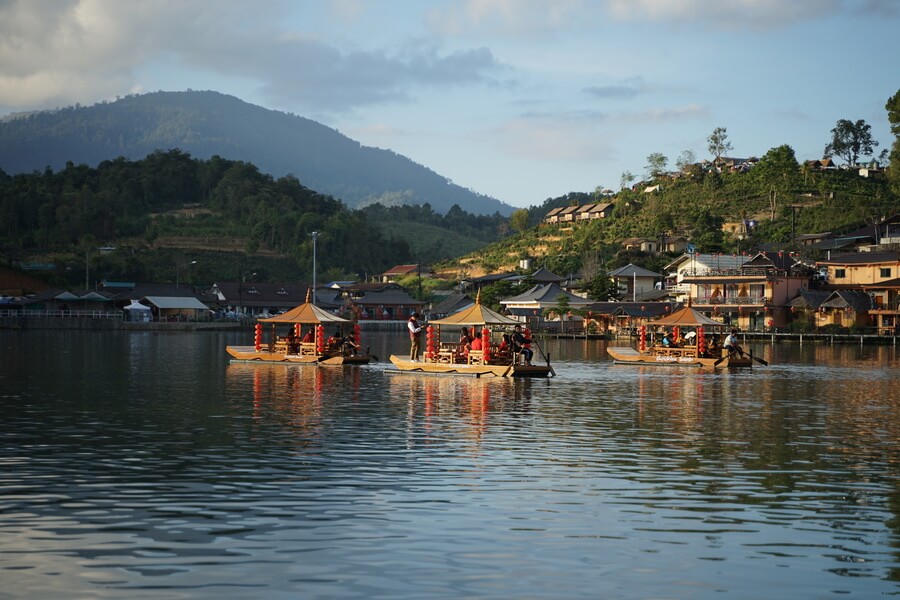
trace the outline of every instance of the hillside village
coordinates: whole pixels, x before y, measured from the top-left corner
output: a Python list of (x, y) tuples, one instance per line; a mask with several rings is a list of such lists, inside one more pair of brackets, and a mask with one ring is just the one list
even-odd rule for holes
[[(622, 240), (622, 246), (650, 255), (662, 253), (677, 255), (657, 273), (632, 263), (605, 274), (614, 287), (614, 298), (595, 300), (579, 274), (559, 275), (524, 260), (516, 270), (462, 278), (452, 291), (434, 295), (430, 301), (415, 298), (416, 287), (440, 275), (423, 264), (400, 264), (364, 282), (338, 281), (316, 284), (316, 305), (364, 324), (402, 322), (415, 310), (436, 319), (471, 305), (479, 294), (501, 283), (514, 292), (498, 300), (498, 309), (527, 323), (533, 330), (616, 335), (688, 305), (714, 319), (747, 332), (857, 331), (883, 335), (900, 334), (900, 215), (842, 235), (827, 233), (797, 235), (798, 244), (825, 257), (809, 261), (804, 252), (779, 249), (749, 249), (736, 253), (704, 253), (695, 249), (685, 237)], [(311, 283), (274, 283), (251, 280), (216, 282), (209, 286), (188, 283), (162, 284), (100, 281), (94, 290), (49, 289), (25, 296), (7, 274), (0, 304), (0, 317), (47, 317), (158, 322), (250, 322), (285, 311), (303, 302)], [(539, 228), (557, 228), (609, 217), (615, 203), (602, 202), (550, 210)]]
[[(380, 272), (328, 281), (316, 281), (314, 234), (311, 279), (279, 280), (237, 266), (238, 278), (223, 276), (221, 265), (244, 251), (262, 261), (268, 253), (283, 259), (288, 253), (271, 253), (265, 239), (232, 234), (230, 246), (208, 247), (230, 226), (221, 208), (192, 202), (190, 216), (179, 217), (189, 205), (169, 197), (170, 211), (147, 215), (151, 253), (166, 239), (191, 239), (192, 223), (202, 220), (220, 227), (201, 234), (207, 246), (181, 244), (174, 252), (175, 283), (90, 279), (90, 250), (85, 250), (85, 285), (80, 289), (58, 289), (7, 267), (0, 272), (0, 316), (7, 325), (23, 318), (94, 320), (110, 322), (248, 324), (302, 304), (310, 291), (316, 306), (371, 327), (402, 323), (415, 311), (432, 318), (449, 315), (479, 300), (539, 331), (617, 336), (688, 305), (718, 322), (749, 332), (857, 331), (885, 335), (900, 334), (900, 218), (891, 192), (881, 199), (886, 176), (876, 161), (839, 167), (828, 157), (798, 165), (789, 146), (780, 146), (759, 159), (722, 157), (684, 165), (676, 172), (660, 171), (617, 192), (600, 187), (592, 194), (572, 193), (546, 203), (543, 215), (529, 209), (529, 227), (513, 225), (517, 232), (474, 252), (440, 264), (404, 263)], [(324, 204), (343, 224), (341, 252), (352, 251), (351, 230), (359, 237), (366, 216), (345, 211), (338, 201), (318, 196), (294, 180), (284, 180), (299, 200), (291, 207), (299, 221), (307, 218)], [(269, 230), (269, 246), (278, 234), (301, 261), (308, 249), (294, 231), (277, 229), (283, 211), (254, 211), (254, 218), (263, 215), (254, 230)], [(217, 162), (201, 163), (178, 153), (154, 154), (152, 160), (184, 165), (185, 182)], [(187, 256), (205, 251), (215, 254), (214, 280), (204, 282), (196, 275), (198, 260)], [(228, 209), (242, 217), (255, 207), (243, 198)], [(250, 171), (252, 185), (283, 186), (284, 181), (260, 178)], [(818, 225), (832, 217), (835, 231), (822, 231)], [(98, 248), (99, 255), (118, 252), (114, 244)], [(455, 207), (454, 222), (462, 224), (467, 214)], [(382, 251), (394, 238), (375, 238)], [(60, 181), (73, 176), (68, 166)], [(425, 204), (424, 215), (435, 214)]]

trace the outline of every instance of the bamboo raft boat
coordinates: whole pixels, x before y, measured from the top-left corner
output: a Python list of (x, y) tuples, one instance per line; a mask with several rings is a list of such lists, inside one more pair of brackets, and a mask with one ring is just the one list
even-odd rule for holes
[[(227, 346), (226, 351), (234, 361), (253, 363), (282, 363), (320, 365), (364, 365), (369, 363), (372, 357), (368, 352), (361, 353), (359, 326), (351, 321), (330, 313), (314, 305), (311, 301), (311, 293), (307, 292), (306, 302), (280, 315), (260, 320), (256, 325), (253, 345), (245, 346)], [(302, 342), (301, 334), (304, 326), (309, 327), (313, 331), (312, 342)], [(278, 336), (276, 330), (277, 324), (290, 324), (288, 336)], [(325, 337), (325, 325), (333, 325), (340, 334), (329, 339)], [(272, 329), (268, 341), (263, 343), (263, 323), (272, 323)], [(344, 328), (353, 326), (353, 334), (345, 337)]]
[[(525, 364), (522, 353), (510, 352), (500, 352), (492, 336), (503, 329), (522, 324), (518, 321), (500, 314), (480, 304), (480, 293), (474, 305), (442, 319), (430, 322), (426, 327), (426, 349), (423, 359), (418, 361), (395, 355), (390, 356), (391, 363), (402, 373), (436, 374), (502, 377), (531, 377), (544, 378), (557, 375), (548, 358), (534, 341), (545, 361), (545, 365)], [(441, 342), (441, 327), (481, 327), (484, 350), (470, 350), (464, 353), (456, 344)]]

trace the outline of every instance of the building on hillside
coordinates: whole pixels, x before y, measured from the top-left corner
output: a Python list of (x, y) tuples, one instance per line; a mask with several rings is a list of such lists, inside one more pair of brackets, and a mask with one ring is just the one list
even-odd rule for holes
[(93, 314), (118, 312), (112, 294), (103, 291), (83, 290), (65, 290), (55, 289), (44, 291), (38, 294), (20, 299), (19, 306), (27, 313), (36, 313), (51, 314), (61, 316), (89, 316)]
[(835, 290), (820, 304), (819, 313), (820, 320), (816, 323), (819, 327), (830, 325), (838, 327), (860, 327), (868, 325), (869, 313), (872, 307), (871, 297), (865, 292), (860, 290)]
[(885, 280), (869, 285), (864, 284), (859, 287), (870, 297), (872, 305), (869, 311), (870, 320), (868, 325), (878, 328), (880, 333), (897, 335), (900, 331), (900, 277), (889, 280)]
[(501, 281), (505, 281), (518, 282), (522, 280), (523, 276), (513, 272), (508, 272), (504, 273), (494, 273), (468, 279), (464, 284), (475, 292), (480, 291), (483, 287), (497, 283)]
[(900, 277), (900, 253), (892, 251), (890, 252), (864, 252), (840, 254), (816, 262), (816, 266), (824, 271), (827, 286), (832, 289), (856, 287), (864, 285), (872, 285)]
[(549, 224), (555, 224), (559, 223), (559, 214), (563, 211), (565, 207), (557, 207), (550, 210), (544, 217), (543, 222)]
[(453, 292), (436, 304), (431, 308), (429, 318), (432, 319), (441, 319), (470, 307), (476, 304), (469, 295), (457, 292)]
[(645, 325), (656, 319), (670, 314), (681, 307), (678, 303), (662, 302), (655, 302), (606, 301), (602, 302), (594, 302), (584, 309), (585, 328), (590, 329), (590, 323), (595, 323), (597, 331), (621, 335), (635, 332), (640, 325)]
[(807, 245), (811, 251), (820, 251), (830, 255), (837, 253), (861, 252), (866, 253), (880, 253), (900, 244), (900, 215), (893, 215), (873, 224), (867, 225), (852, 231), (837, 235), (831, 235), (818, 241), (813, 241)]
[(567, 281), (567, 278), (558, 275), (543, 267), (541, 267), (531, 274), (530, 278), (536, 283), (539, 284), (553, 283), (560, 284)]
[(620, 297), (624, 300), (638, 301), (645, 300), (647, 295), (658, 296), (662, 289), (663, 275), (632, 264), (628, 264), (609, 273), (609, 277), (617, 286)]
[[(305, 302), (307, 293), (311, 289), (308, 283), (279, 283), (238, 281), (236, 282), (218, 282), (213, 284), (208, 293), (212, 305), (222, 312), (235, 313), (240, 316), (250, 318), (264, 318), (284, 312)], [(316, 306), (334, 312), (338, 311), (343, 305), (338, 297), (340, 291), (326, 287), (319, 287), (316, 291), (313, 299)]]
[(836, 170), (837, 167), (831, 158), (822, 158), (824, 159), (812, 160), (807, 160), (804, 164), (806, 167), (812, 170)]
[(745, 330), (758, 331), (773, 327), (785, 327), (790, 319), (789, 302), (803, 289), (809, 289), (813, 274), (812, 269), (787, 252), (759, 252), (737, 268), (728, 270), (708, 269), (701, 273), (686, 275), (681, 281), (691, 286), (690, 296), (693, 308)]
[(559, 223), (570, 223), (574, 222), (576, 218), (576, 214), (579, 208), (580, 207), (577, 205), (565, 207), (559, 214)]
[(659, 248), (660, 252), (673, 254), (683, 252), (689, 245), (688, 240), (682, 236), (663, 236), (660, 240), (660, 244)]
[(656, 239), (641, 237), (634, 237), (625, 239), (621, 242), (625, 250), (642, 252), (651, 255), (655, 255), (659, 250), (659, 243)]
[[(582, 310), (593, 302), (588, 299), (568, 292), (557, 283), (537, 284), (520, 295), (501, 300), (500, 303), (508, 314), (530, 322), (536, 327), (545, 323), (544, 314), (545, 310), (559, 307), (563, 297), (571, 310)], [(570, 319), (571, 315), (562, 315), (562, 319)], [(558, 314), (554, 320), (559, 320)]]
[[(826, 287), (831, 290), (853, 290), (865, 293), (870, 300), (868, 325), (883, 331), (893, 331), (896, 326), (900, 324), (900, 252), (861, 252), (838, 255), (816, 263), (817, 267), (825, 274)], [(850, 307), (855, 311), (858, 304)]]
[(691, 292), (691, 285), (684, 281), (685, 277), (692, 275), (700, 275), (711, 272), (722, 273), (732, 272), (737, 274), (741, 265), (750, 258), (745, 255), (731, 255), (704, 253), (694, 253), (682, 254), (664, 267), (665, 275), (665, 281), (664, 288), (673, 293), (676, 299), (683, 302), (687, 301)]
[(580, 206), (576, 214), (576, 221), (587, 221), (607, 218), (611, 215), (614, 204), (606, 202), (608, 203), (599, 202), (601, 203), (592, 203)]
[(707, 171), (724, 172), (728, 171), (735, 172), (747, 172), (758, 163), (759, 159), (755, 157), (745, 158), (726, 157), (722, 156), (712, 161), (701, 161), (701, 167)]
[(417, 275), (423, 277), (428, 277), (433, 275), (433, 271), (426, 266), (419, 264), (405, 264), (403, 265), (397, 265), (381, 274), (380, 277), (382, 283), (394, 283), (398, 279), (405, 277)]
[(789, 309), (791, 316), (791, 322), (794, 324), (802, 324), (804, 329), (811, 330), (819, 326), (821, 304), (831, 295), (830, 291), (821, 289), (811, 290), (801, 289), (795, 297), (788, 302)]
[(358, 314), (360, 320), (407, 320), (413, 312), (421, 312), (425, 303), (412, 297), (404, 290), (398, 287), (394, 287), (375, 291), (371, 291), (362, 296), (353, 299), (354, 312)]
[(794, 236), (794, 242), (799, 245), (804, 246), (810, 246), (821, 243), (834, 237), (833, 232), (820, 232), (822, 233), (805, 234), (801, 234)]

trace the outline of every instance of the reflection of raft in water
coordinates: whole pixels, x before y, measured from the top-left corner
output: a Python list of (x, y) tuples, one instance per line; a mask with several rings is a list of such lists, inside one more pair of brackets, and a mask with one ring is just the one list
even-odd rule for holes
[(754, 361), (765, 362), (748, 354), (716, 357), (698, 357), (695, 348), (667, 348), (657, 347), (651, 348), (644, 352), (640, 352), (630, 347), (608, 347), (607, 352), (614, 360), (615, 364), (631, 364), (665, 366), (703, 367), (710, 368), (740, 368), (751, 367)]
[(371, 358), (369, 354), (345, 355), (339, 352), (334, 354), (317, 354), (314, 349), (304, 354), (303, 351), (291, 353), (287, 347), (277, 344), (274, 348), (265, 347), (258, 351), (252, 346), (227, 346), (226, 350), (231, 357), (233, 361), (279, 363), (337, 365), (364, 365), (369, 363)]
[(402, 372), (438, 375), (443, 374), (468, 375), (478, 377), (486, 376), (501, 377), (547, 377), (554, 373), (552, 368), (548, 365), (501, 364), (479, 364), (424, 361), (416, 362), (391, 354), (391, 362)]
[[(308, 290), (305, 303), (277, 316), (260, 320), (260, 322), (272, 323), (271, 340), (266, 344), (262, 344), (262, 325), (256, 324), (255, 346), (227, 346), (226, 350), (233, 360), (245, 362), (285, 363), (319, 365), (364, 365), (370, 362), (370, 355), (358, 352), (360, 340), (358, 325), (354, 325), (353, 336), (346, 339), (343, 335), (343, 327), (353, 325), (352, 321), (339, 317), (317, 307), (311, 301), (311, 294)], [(326, 343), (324, 329), (325, 324), (333, 324), (342, 329), (339, 339), (334, 345)], [(300, 330), (303, 325), (313, 326), (315, 333), (315, 340), (307, 343), (300, 342)], [(275, 324), (287, 324), (291, 326), (292, 336), (278, 337), (275, 333)]]

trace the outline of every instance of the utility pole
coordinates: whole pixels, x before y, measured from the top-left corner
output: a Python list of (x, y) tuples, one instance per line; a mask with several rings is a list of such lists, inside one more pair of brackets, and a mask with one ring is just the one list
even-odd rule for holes
[(417, 261), (417, 273), (418, 295), (418, 299), (421, 300), (423, 299), (422, 294), (421, 270), (421, 263)]
[(313, 241), (313, 252), (312, 275), (312, 304), (315, 305), (316, 301), (316, 261), (317, 243), (317, 239), (320, 232), (314, 231), (310, 234)]

